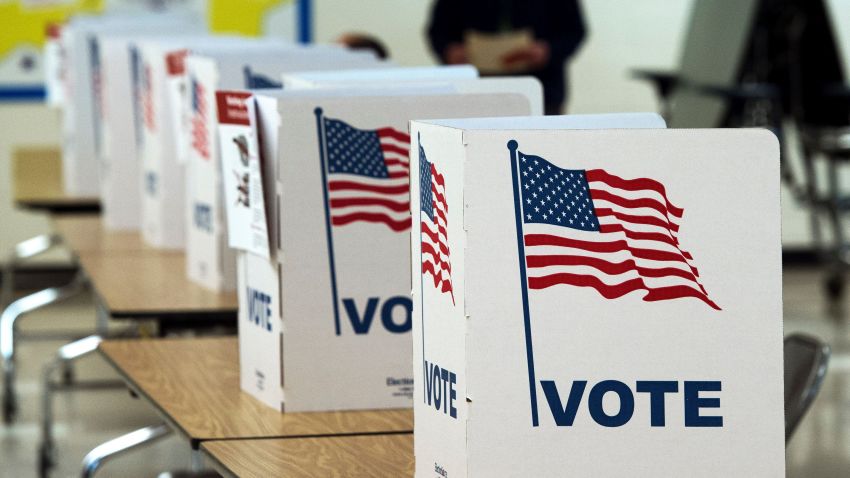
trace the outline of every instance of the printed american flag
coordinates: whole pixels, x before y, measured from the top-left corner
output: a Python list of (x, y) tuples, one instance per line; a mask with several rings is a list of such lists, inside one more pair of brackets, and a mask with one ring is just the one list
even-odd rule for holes
[(193, 77), (191, 80), (191, 88), (192, 120), (191, 124), (192, 134), (192, 147), (205, 159), (209, 159), (209, 134), (207, 127), (208, 106), (206, 101), (205, 90), (202, 84)]
[(142, 69), (142, 110), (144, 125), (151, 131), (155, 131), (154, 110), (152, 76), (150, 67), (146, 62)]
[(449, 293), (454, 301), (451, 274), (450, 254), (447, 235), (447, 223), (448, 207), (445, 196), (445, 179), (438, 171), (435, 165), (428, 161), (421, 143), (419, 147), (420, 171), (420, 203), (422, 212), (421, 229), (422, 274), (430, 274), (433, 279), (434, 287), (444, 293)]
[(332, 225), (342, 226), (357, 222), (381, 223), (398, 233), (411, 229), (411, 221), (409, 210), (409, 160), (410, 136), (404, 132), (388, 127), (371, 130), (360, 130), (338, 119), (323, 118), (327, 155), (329, 206)]
[(698, 269), (693, 265), (693, 257), (679, 246), (678, 233), (684, 210), (670, 203), (663, 184), (648, 178), (624, 179), (601, 169), (579, 170), (561, 169), (543, 158), (518, 152), (524, 240), (529, 289), (543, 289), (560, 284), (592, 288), (607, 299), (614, 299), (636, 291), (643, 291), (643, 301), (657, 301), (689, 297), (696, 298), (719, 310), (700, 282)]

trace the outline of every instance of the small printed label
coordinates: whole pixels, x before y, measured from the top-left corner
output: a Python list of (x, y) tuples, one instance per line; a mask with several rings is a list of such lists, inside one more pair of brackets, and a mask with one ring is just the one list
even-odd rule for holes
[(386, 382), (386, 386), (390, 388), (393, 397), (404, 397), (412, 399), (413, 393), (413, 379), (405, 377), (403, 378), (387, 377)]

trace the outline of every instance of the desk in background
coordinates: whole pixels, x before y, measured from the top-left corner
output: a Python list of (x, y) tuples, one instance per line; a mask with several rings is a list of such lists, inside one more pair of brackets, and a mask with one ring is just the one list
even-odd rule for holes
[(61, 152), (54, 148), (44, 147), (34, 148), (19, 148), (14, 151), (12, 157), (13, 179), (13, 196), (15, 205), (21, 208), (44, 211), (55, 214), (88, 212), (93, 213), (99, 212), (100, 208), (99, 199), (95, 197), (81, 197), (68, 195), (64, 190), (62, 178)]
[(202, 453), (213, 465), (216, 471), (226, 477), (261, 478), (273, 476), (298, 477), (333, 476), (367, 476), (412, 477), (414, 473), (413, 434), (408, 434), (377, 435), (277, 439), (208, 441), (201, 444)]

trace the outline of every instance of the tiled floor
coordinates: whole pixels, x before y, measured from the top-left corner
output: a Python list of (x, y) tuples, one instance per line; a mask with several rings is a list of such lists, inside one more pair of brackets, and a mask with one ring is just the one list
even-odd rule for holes
[[(784, 276), (785, 333), (802, 331), (822, 337), (832, 345), (833, 356), (821, 395), (791, 441), (786, 453), (788, 477), (806, 478), (850, 476), (850, 299), (844, 312), (829, 311), (823, 297), (820, 272), (812, 269), (788, 269)], [(149, 405), (130, 397), (125, 388), (106, 391), (80, 391), (59, 393), (56, 399), (59, 464), (53, 476), (79, 476), (81, 459), (90, 449), (106, 440), (141, 427), (159, 422)], [(28, 340), (21, 345), (19, 386), (22, 408), (18, 421), (11, 427), (0, 427), (0, 477), (35, 477), (36, 449), (39, 440), (39, 378), (43, 364), (64, 341), (58, 340)], [(162, 471), (188, 468), (190, 460), (188, 444), (184, 440), (172, 436), (148, 447), (131, 453), (107, 463), (98, 476), (155, 476)], [(93, 329), (95, 312), (89, 296), (80, 297), (33, 314), (21, 324), (23, 333), (49, 330), (61, 321), (63, 329), (75, 328), (83, 334)], [(117, 378), (111, 368), (96, 355), (83, 360), (76, 368), (79, 377)]]
[(850, 476), (850, 301), (844, 301), (843, 310), (830, 310), (826, 305), (822, 288), (822, 274), (815, 270), (798, 270), (792, 269), (785, 272), (784, 283), (784, 315), (785, 334), (796, 332), (806, 332), (820, 337), (828, 342), (832, 349), (832, 356), (821, 393), (790, 442), (786, 451), (787, 477), (841, 477)]

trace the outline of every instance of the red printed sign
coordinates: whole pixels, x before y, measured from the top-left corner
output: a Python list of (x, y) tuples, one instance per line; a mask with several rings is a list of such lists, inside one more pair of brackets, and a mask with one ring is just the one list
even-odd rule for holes
[(220, 124), (249, 125), (249, 120), (246, 100), (251, 97), (251, 93), (240, 91), (218, 91), (216, 94), (216, 99), (218, 111), (218, 119)]
[(185, 60), (188, 54), (188, 50), (185, 49), (174, 52), (168, 54), (166, 58), (166, 62), (167, 74), (170, 76), (176, 76), (184, 74), (185, 70)]

